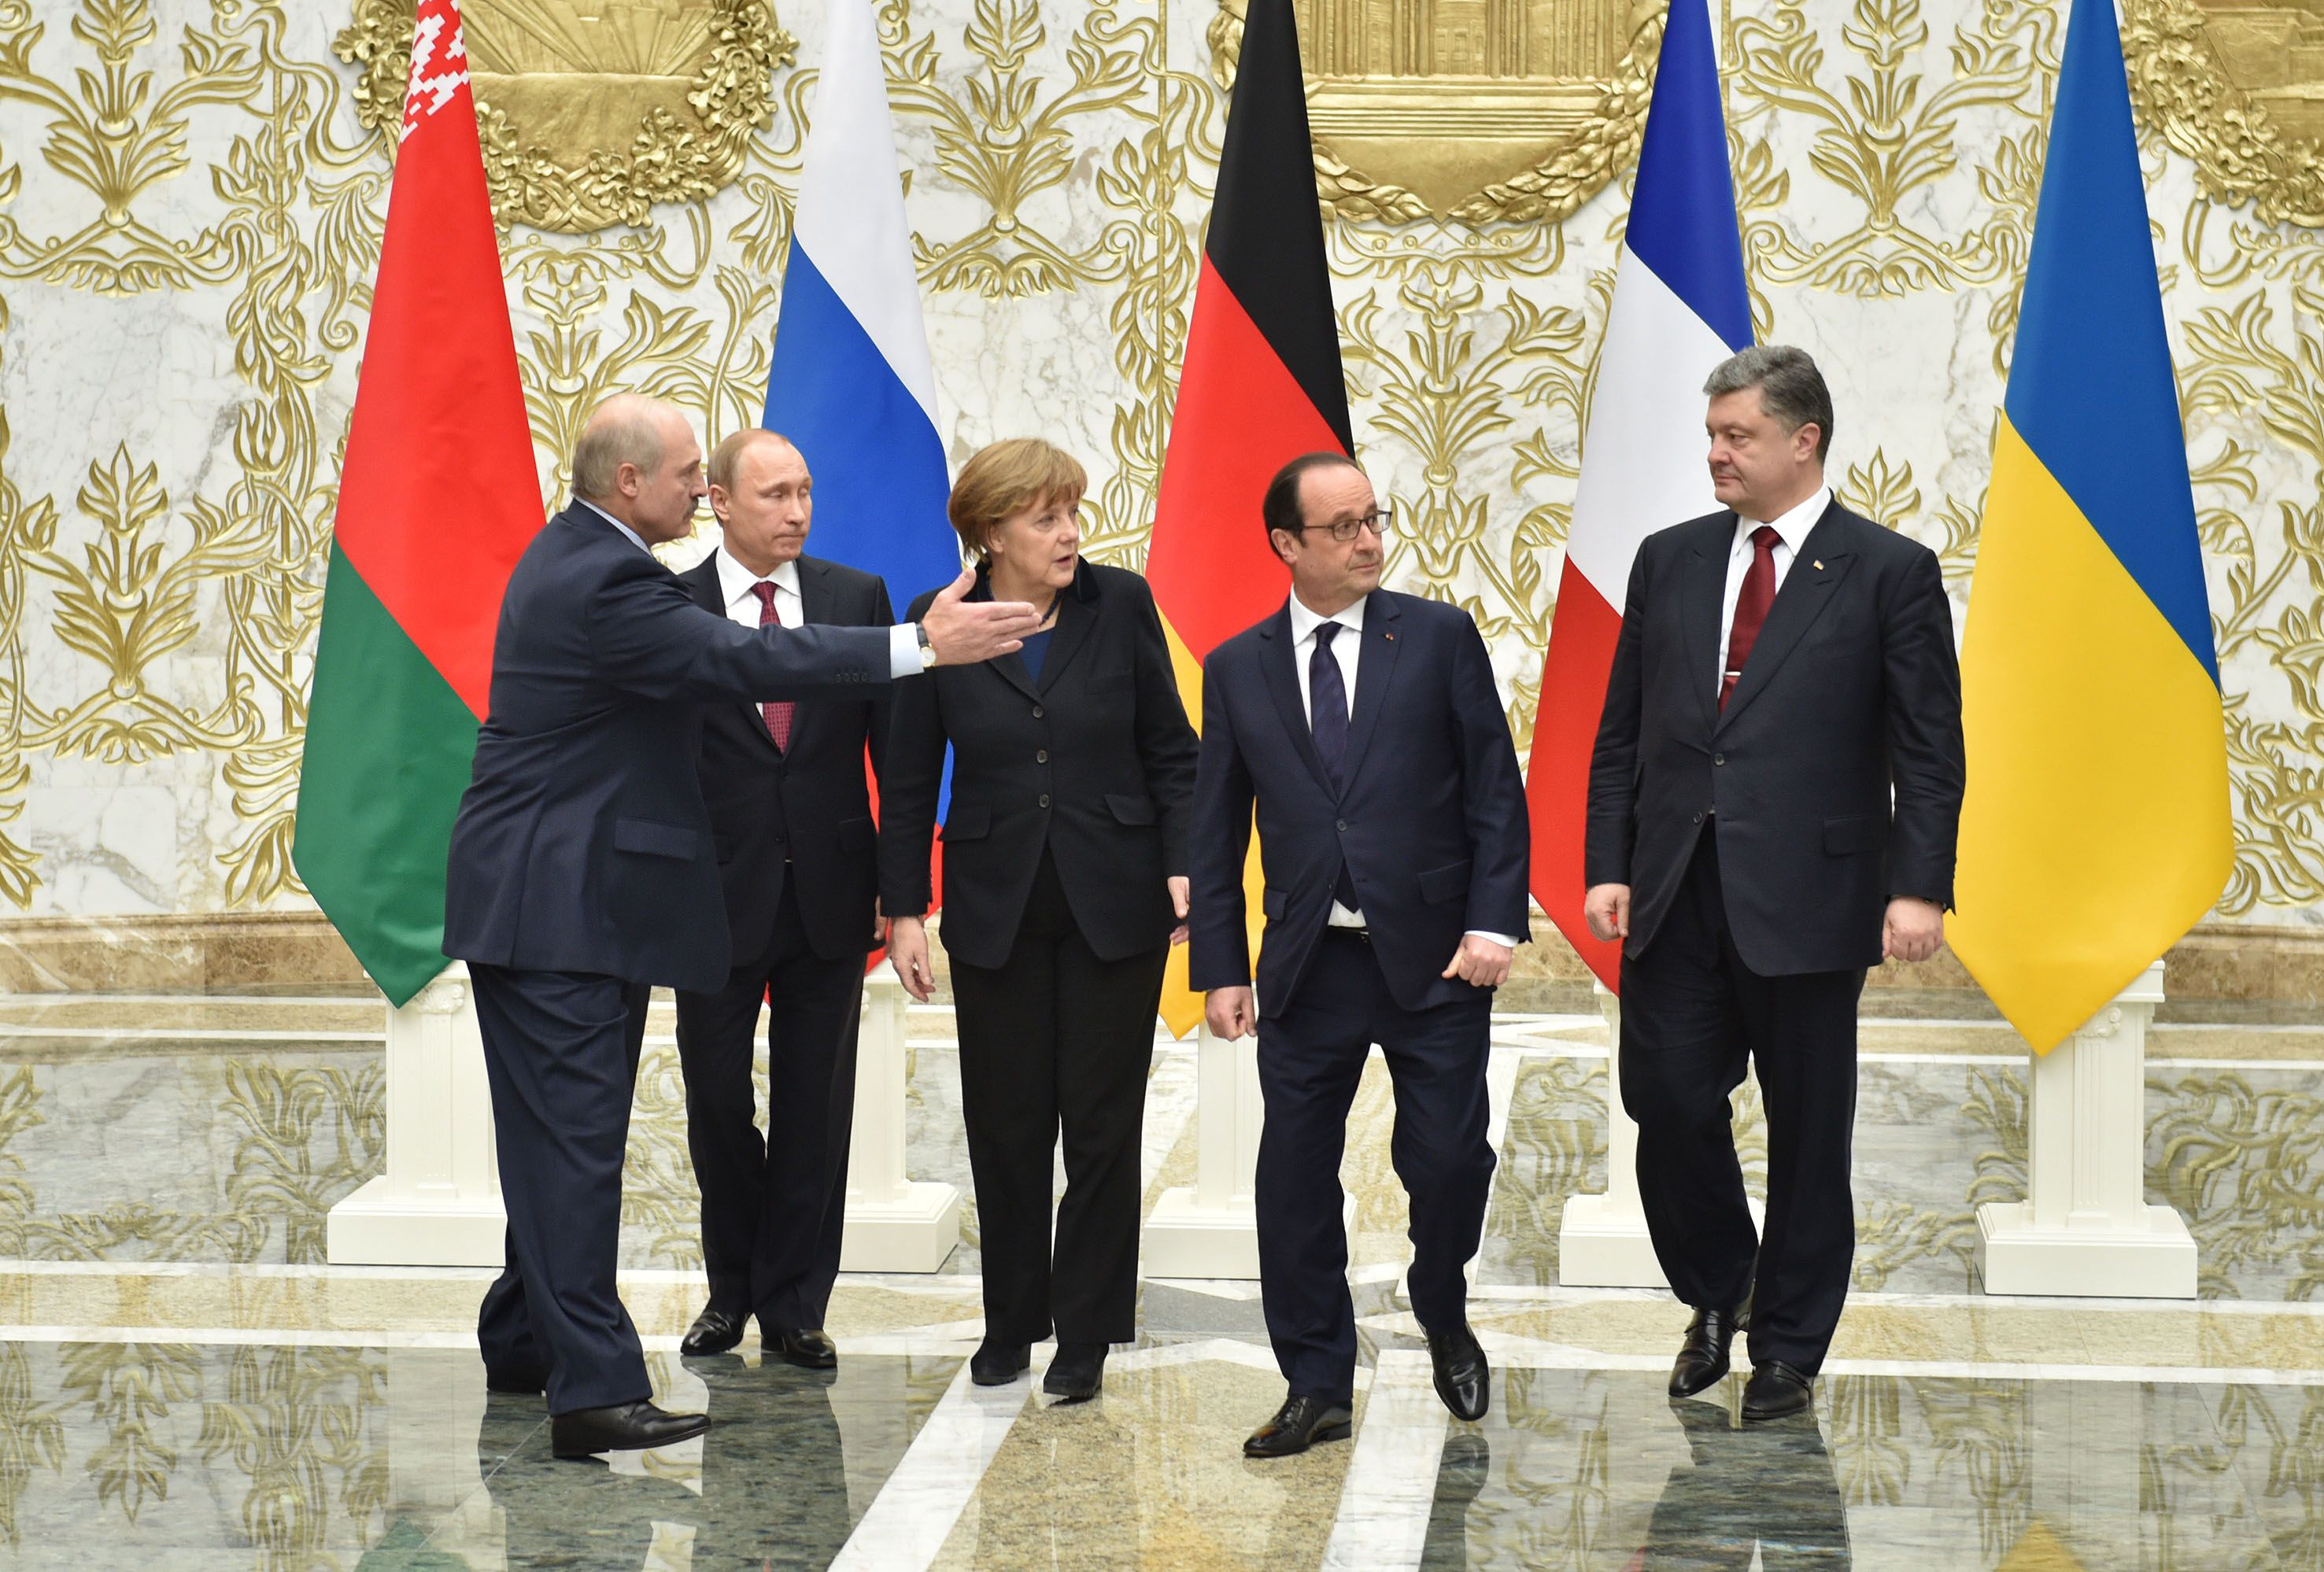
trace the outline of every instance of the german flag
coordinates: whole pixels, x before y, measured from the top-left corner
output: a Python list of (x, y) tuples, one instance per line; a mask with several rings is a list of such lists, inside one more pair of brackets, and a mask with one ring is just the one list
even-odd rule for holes
[[(1146, 570), (1163, 616), (1187, 711), (1199, 727), (1202, 712), (1201, 664), (1214, 647), (1274, 611), (1287, 594), (1287, 573), (1267, 541), (1259, 508), (1267, 483), (1283, 464), (1305, 453), (1353, 448), (1331, 294), (1292, 0), (1251, 0), (1222, 142), (1222, 155), (1159, 490)], [(1187, 988), (1184, 947), (1174, 951), (1165, 985), (1162, 1016), (1181, 1035), (1201, 1020), (1202, 1000)]]

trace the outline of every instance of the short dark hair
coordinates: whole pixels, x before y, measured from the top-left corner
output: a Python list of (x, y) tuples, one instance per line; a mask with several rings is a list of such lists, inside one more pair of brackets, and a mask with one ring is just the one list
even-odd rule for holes
[(1272, 477), (1263, 495), (1261, 508), (1263, 520), (1270, 545), (1273, 532), (1279, 529), (1297, 536), (1305, 521), (1301, 511), (1299, 495), (1304, 475), (1310, 471), (1331, 466), (1344, 466), (1360, 471), (1361, 466), (1349, 455), (1336, 451), (1318, 451), (1299, 455), (1283, 465)]
[(1828, 456), (1833, 428), (1833, 407), (1827, 384), (1810, 354), (1792, 345), (1753, 345), (1733, 355), (1715, 368), (1704, 385), (1703, 393), (1714, 397), (1755, 387), (1760, 390), (1762, 408), (1791, 434), (1811, 421), (1818, 427), (1817, 463), (1822, 464)]

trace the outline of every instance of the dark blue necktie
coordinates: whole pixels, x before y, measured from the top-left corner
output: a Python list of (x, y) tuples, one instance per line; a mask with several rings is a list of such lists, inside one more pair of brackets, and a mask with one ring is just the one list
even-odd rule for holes
[[(1340, 666), (1332, 652), (1332, 642), (1343, 625), (1328, 621), (1318, 625), (1310, 666), (1310, 712), (1312, 735), (1320, 759), (1335, 791), (1343, 786), (1342, 773), (1349, 736), (1349, 702)], [(1343, 860), (1334, 885), (1333, 898), (1351, 910), (1358, 910), (1358, 902), (1351, 878)]]

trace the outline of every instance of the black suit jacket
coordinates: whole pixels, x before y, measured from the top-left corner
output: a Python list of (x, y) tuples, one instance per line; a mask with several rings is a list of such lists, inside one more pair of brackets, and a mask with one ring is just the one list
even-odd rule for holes
[[(1165, 878), (1184, 873), (1196, 751), (1151, 591), (1137, 574), (1084, 562), (1059, 600), (1057, 619), (1038, 681), (1016, 654), (973, 666), (943, 667), (898, 691), (883, 792), (881, 860), (882, 907), (890, 917), (925, 912), (930, 898), (929, 849), (946, 743), (954, 757), (951, 803), (945, 823), (944, 942), (949, 955), (971, 965), (995, 969), (1010, 957), (1045, 842), (1083, 936), (1101, 959), (1118, 960), (1164, 945), (1176, 922)], [(933, 599), (933, 590), (914, 601), (909, 616), (917, 621)], [(990, 598), (989, 582), (982, 578), (971, 598)]]
[[(800, 702), (794, 713), (787, 749), (776, 748), (755, 701), (701, 706), (697, 767), (716, 850), (734, 957), (743, 963), (767, 949), (787, 878), (792, 884), (804, 927), (816, 953), (832, 961), (875, 947), (876, 847), (864, 764), (868, 744), (874, 770), (883, 768), (892, 687), (883, 686), (853, 697)], [(873, 574), (805, 555), (796, 564), (805, 623), (887, 630), (895, 622), (884, 581)], [(724, 616), (724, 598), (715, 554), (679, 576), (697, 604)]]
[(591, 510), (576, 502), (535, 537), (511, 575), (497, 627), (489, 710), (452, 832), (447, 869), (445, 953), (457, 959), (516, 969), (579, 971), (706, 991), (727, 981), (730, 943), (711, 829), (695, 766), (696, 705), (706, 701), (862, 696), (888, 684), (890, 636), (887, 630), (825, 628), (748, 630), (697, 606), (676, 575)]
[(1592, 763), (1585, 842), (1585, 881), (1632, 886), (1629, 954), (1642, 954), (1671, 906), (1707, 818), (1714, 813), (1727, 917), (1738, 951), (1751, 971), (1773, 977), (1877, 965), (1886, 900), (1910, 895), (1950, 906), (1958, 821), (1965, 778), (1960, 682), (1950, 610), (1934, 554), (1833, 502), (1801, 544), (1723, 713), (1716, 703), (1720, 615), (1737, 515), (1726, 510), (1657, 532), (1642, 543), (1634, 565)]
[(1329, 786), (1300, 695), (1288, 606), (1218, 647), (1204, 664), (1204, 721), (1194, 818), (1191, 984), (1204, 990), (1251, 981), (1242, 878), (1254, 807), (1267, 888), (1256, 990), (1261, 1017), (1278, 1016), (1290, 1002), (1324, 928), (1343, 857), (1393, 998), (1409, 1011), (1476, 996), (1472, 984), (1440, 977), (1470, 929), (1526, 937), (1529, 832), (1522, 781), (1485, 648), (1474, 622), (1458, 608), (1379, 589), (1367, 598), (1341, 791)]

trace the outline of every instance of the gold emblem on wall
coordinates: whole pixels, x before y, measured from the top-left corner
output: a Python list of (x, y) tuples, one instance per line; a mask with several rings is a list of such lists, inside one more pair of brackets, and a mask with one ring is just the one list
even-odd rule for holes
[[(1558, 221), (1579, 207), (1636, 158), (1667, 0), (1296, 0), (1321, 196), (1342, 216), (1412, 221), (1433, 215), (1475, 224), (1513, 220)], [(1242, 34), (1246, 0), (1222, 0), (1209, 33), (1217, 80), (1231, 83)]]
[[(495, 214), (500, 222), (576, 234), (641, 221), (654, 203), (701, 200), (740, 173), (752, 132), (770, 122), (772, 71), (796, 57), (796, 41), (780, 27), (768, 0), (464, 0), (461, 7)], [(400, 122), (413, 25), (413, 0), (355, 0), (353, 23), (333, 42), (339, 58), (364, 68), (357, 102), (363, 124), (383, 136)]]
[(2262, 220), (2324, 228), (2324, 0), (2126, 0), (2124, 40), (2134, 103), (2141, 119), (2193, 161), (2207, 193), (2232, 204), (2251, 200)]

